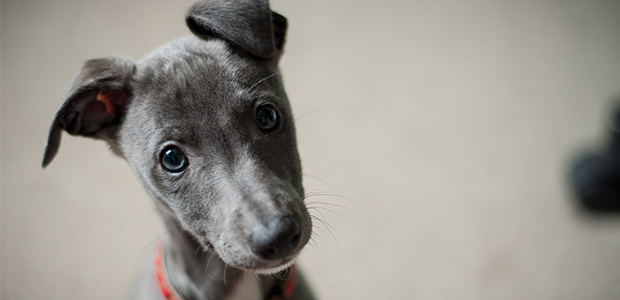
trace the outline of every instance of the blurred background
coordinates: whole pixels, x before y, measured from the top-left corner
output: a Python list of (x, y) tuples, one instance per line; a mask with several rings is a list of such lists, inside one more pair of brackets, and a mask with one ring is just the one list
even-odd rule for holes
[[(309, 199), (323, 211), (321, 217), (328, 225), (317, 224), (316, 247), (308, 246), (299, 261), (320, 299), (620, 299), (620, 215), (588, 215), (580, 210), (568, 179), (572, 160), (582, 151), (602, 149), (607, 139), (605, 123), (620, 92), (620, 1), (400, 1), (272, 0), (272, 8), (289, 18), (288, 43), (280, 66), (296, 118), (307, 191), (317, 195)], [(88, 59), (109, 56), (126, 56), (138, 60), (153, 49), (190, 32), (184, 25), (184, 12), (195, 1), (2, 0), (1, 10), (1, 299), (124, 299), (154, 241), (163, 234), (152, 204), (124, 160), (112, 155), (103, 142), (65, 135), (59, 155), (46, 170), (40, 168), (49, 125), (76, 70)]]

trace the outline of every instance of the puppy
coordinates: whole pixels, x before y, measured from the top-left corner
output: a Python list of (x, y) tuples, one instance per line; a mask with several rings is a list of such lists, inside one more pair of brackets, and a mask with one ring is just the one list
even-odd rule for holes
[(267, 0), (210, 0), (197, 3), (189, 9), (185, 22), (194, 35), (166, 44), (138, 62), (116, 57), (89, 60), (85, 63), (72, 82), (51, 126), (43, 161), (44, 168), (52, 161), (60, 146), (62, 132), (106, 141), (114, 153), (127, 161), (154, 202), (168, 233), (155, 251), (155, 262), (147, 267), (136, 292), (136, 299), (315, 299), (294, 265), (295, 259), (311, 236), (311, 220), (304, 203), (304, 192), (293, 117), (278, 68), (278, 62), (283, 50), (287, 26), (287, 19), (272, 11)]

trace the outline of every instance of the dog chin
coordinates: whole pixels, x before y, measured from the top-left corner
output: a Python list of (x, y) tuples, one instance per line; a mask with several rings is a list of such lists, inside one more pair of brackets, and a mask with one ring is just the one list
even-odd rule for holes
[(265, 260), (261, 263), (252, 264), (251, 266), (245, 265), (236, 265), (233, 263), (227, 263), (228, 266), (241, 270), (257, 274), (264, 275), (270, 275), (278, 273), (290, 268), (296, 261), (297, 255), (290, 257), (281, 259), (275, 262), (269, 263), (265, 263)]
[(292, 258), (287, 262), (281, 265), (276, 267), (270, 268), (252, 269), (251, 271), (258, 274), (265, 275), (270, 275), (278, 273), (285, 270), (289, 268), (295, 263), (296, 259), (297, 258)]

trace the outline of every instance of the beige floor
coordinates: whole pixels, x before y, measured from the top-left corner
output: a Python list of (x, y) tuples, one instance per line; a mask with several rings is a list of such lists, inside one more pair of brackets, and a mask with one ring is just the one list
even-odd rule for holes
[[(271, 6), (289, 18), (290, 28), (286, 54), (281, 64), (285, 83), (296, 113), (307, 191), (338, 193), (352, 200), (321, 195), (313, 198), (322, 208), (333, 233), (320, 225), (316, 245), (303, 253), (301, 263), (322, 299), (554, 299), (597, 300), (620, 299), (620, 217), (594, 218), (577, 213), (566, 179), (568, 164), (579, 151), (603, 145), (603, 123), (614, 96), (620, 95), (620, 1), (393, 1), (277, 0)], [(156, 47), (188, 33), (182, 16), (193, 0), (123, 1), (66, 0), (58, 1), (3, 0), (1, 8), (1, 184), (1, 299), (121, 299), (131, 286), (139, 264), (161, 232), (150, 201), (125, 163), (110, 154), (103, 143), (65, 135), (59, 156), (46, 171), (39, 168), (48, 126), (68, 84), (81, 62), (91, 58), (120, 54), (138, 59)]]

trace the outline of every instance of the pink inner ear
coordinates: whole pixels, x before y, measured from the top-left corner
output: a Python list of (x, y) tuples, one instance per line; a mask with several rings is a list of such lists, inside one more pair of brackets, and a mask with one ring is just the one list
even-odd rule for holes
[(115, 116), (119, 107), (124, 106), (126, 101), (126, 96), (125, 92), (121, 91), (109, 90), (100, 90), (96, 97), (96, 100), (102, 102), (105, 106), (107, 114), (111, 116)]

